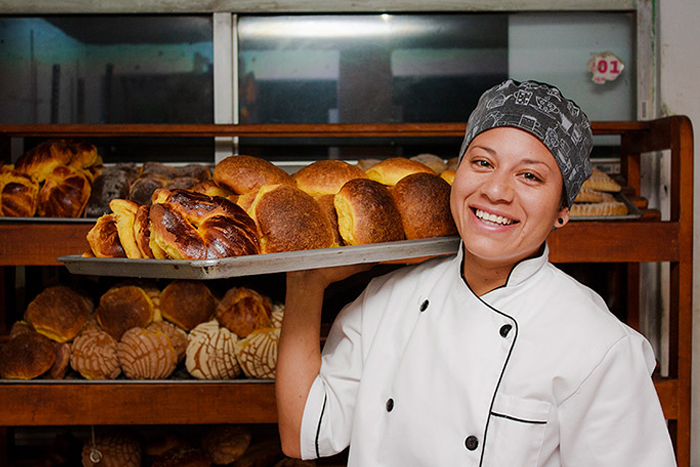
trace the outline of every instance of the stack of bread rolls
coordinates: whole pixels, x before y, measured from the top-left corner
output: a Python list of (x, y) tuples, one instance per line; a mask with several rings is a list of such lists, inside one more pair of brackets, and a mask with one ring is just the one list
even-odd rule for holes
[(92, 184), (102, 168), (102, 161), (95, 146), (87, 142), (57, 139), (43, 142), (20, 156), (14, 165), (5, 165), (0, 172), (0, 215), (10, 217), (30, 217), (37, 215), (44, 217), (81, 217), (91, 194)]
[(87, 237), (91, 250), (88, 255), (99, 257), (174, 259), (207, 259), (263, 253), (272, 253), (453, 235), (457, 232), (449, 209), (449, 195), (454, 173), (447, 162), (437, 156), (425, 153), (412, 158), (396, 157), (377, 162), (365, 170), (356, 165), (341, 160), (319, 160), (289, 174), (269, 161), (247, 155), (229, 156), (214, 166), (212, 180), (203, 180), (187, 190), (158, 188), (154, 191), (148, 203), (138, 203), (132, 199), (116, 198), (109, 203), (111, 212), (102, 215)]
[(622, 187), (606, 173), (597, 168), (594, 168), (591, 177), (584, 182), (570, 210), (571, 217), (614, 216), (624, 215), (628, 214), (628, 208), (625, 203), (616, 199), (613, 194), (621, 192)]
[(9, 340), (0, 349), (0, 378), (19, 379), (79, 377), (91, 380), (123, 378), (144, 380), (171, 378), (181, 366), (180, 374), (199, 379), (231, 379), (244, 375), (250, 378), (275, 378), (277, 347), (284, 306), (248, 287), (234, 287), (215, 293), (204, 281), (174, 280), (161, 289), (152, 282), (130, 281), (114, 285), (101, 294), (96, 306), (85, 296), (66, 286), (48, 287), (36, 296), (27, 307), (23, 319), (14, 324)]

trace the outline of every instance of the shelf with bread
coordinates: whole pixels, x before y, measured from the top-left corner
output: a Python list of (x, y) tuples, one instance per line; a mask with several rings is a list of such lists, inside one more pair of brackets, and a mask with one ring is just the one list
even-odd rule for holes
[[(689, 454), (692, 263), (692, 172), (693, 156), (692, 127), (687, 118), (678, 116), (643, 122), (593, 122), (595, 135), (618, 135), (620, 143), (620, 159), (627, 198), (638, 201), (640, 185), (640, 160), (648, 153), (670, 149), (672, 170), (670, 219), (662, 220), (658, 211), (643, 207), (638, 218), (573, 222), (551, 234), (549, 240), (552, 261), (556, 263), (628, 263), (628, 321), (634, 326), (638, 326), (638, 290), (639, 264), (646, 262), (670, 262), (669, 285), (670, 303), (668, 376), (656, 377), (656, 385), (674, 437), (680, 465), (686, 465)], [(270, 381), (257, 379), (201, 380), (156, 380), (4, 380), (0, 381), (0, 417), (6, 426), (116, 424), (275, 423), (274, 385)], [(140, 136), (175, 138), (181, 136), (215, 137), (224, 136), (282, 138), (462, 138), (464, 124), (325, 124), (321, 125), (17, 125), (0, 127), (0, 152), (8, 160), (11, 139), (25, 137), (55, 138), (72, 137), (89, 141), (91, 137)], [(0, 265), (59, 265), (58, 257), (79, 255), (92, 249), (87, 236), (96, 223), (23, 221), (19, 222), (0, 222)], [(456, 246), (455, 237), (439, 237), (448, 251), (414, 250), (411, 255), (419, 257), (452, 251)], [(402, 262), (410, 255), (402, 253), (386, 260)], [(320, 248), (341, 252), (354, 246)], [(176, 267), (178, 259), (164, 260), (153, 258), (156, 262), (170, 261)], [(265, 252), (255, 260), (265, 261)], [(272, 255), (286, 253), (278, 250), (267, 254)], [(293, 253), (311, 256), (312, 252)], [(248, 207), (256, 200), (247, 199)], [(407, 240), (394, 242), (397, 247)], [(129, 259), (123, 259), (125, 269)]]

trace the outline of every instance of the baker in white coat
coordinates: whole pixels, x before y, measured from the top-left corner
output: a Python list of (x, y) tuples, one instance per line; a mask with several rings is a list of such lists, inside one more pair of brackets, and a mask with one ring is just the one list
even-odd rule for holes
[(554, 267), (548, 260), (547, 234), (569, 222), (569, 208), (586, 178), (591, 175), (590, 154), (592, 138), (588, 119), (575, 103), (564, 98), (557, 88), (541, 83), (507, 81), (487, 91), (470, 117), (451, 194), (451, 210), (462, 240), (457, 256), (436, 259), (373, 279), (359, 298), (340, 311), (321, 354), (318, 343), (324, 287), (361, 269), (357, 266), (288, 273), (286, 306), (279, 351), (276, 385), (280, 433), (285, 453), (294, 457), (313, 458), (335, 454), (350, 446), (348, 466), (610, 466), (675, 466), (673, 448), (651, 377), (656, 361), (647, 339), (614, 317), (597, 294)]

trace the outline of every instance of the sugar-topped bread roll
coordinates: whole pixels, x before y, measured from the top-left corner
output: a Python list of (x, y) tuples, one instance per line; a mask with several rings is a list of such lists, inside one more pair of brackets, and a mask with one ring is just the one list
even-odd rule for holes
[(407, 239), (413, 239), (430, 238), (442, 236), (455, 235), (457, 231), (450, 209), (450, 196), (451, 186), (443, 179), (437, 175), (426, 173), (418, 173), (402, 178), (391, 191), (401, 216), (403, 228)]

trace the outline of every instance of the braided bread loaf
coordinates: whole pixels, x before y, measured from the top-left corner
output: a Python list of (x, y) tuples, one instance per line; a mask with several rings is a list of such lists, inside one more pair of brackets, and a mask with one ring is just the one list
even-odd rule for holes
[(156, 258), (189, 259), (209, 259), (256, 254), (260, 252), (260, 244), (257, 226), (252, 218), (239, 206), (225, 198), (216, 196), (212, 197), (198, 193), (177, 189), (172, 190), (159, 190), (155, 193), (149, 215), (150, 221), (150, 246)]

